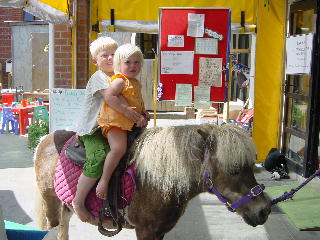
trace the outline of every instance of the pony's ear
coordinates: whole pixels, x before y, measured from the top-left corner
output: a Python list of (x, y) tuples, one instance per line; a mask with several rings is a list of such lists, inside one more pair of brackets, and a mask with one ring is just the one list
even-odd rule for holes
[(208, 133), (203, 131), (204, 130), (198, 129), (197, 130), (197, 131), (203, 138), (205, 140), (208, 138), (209, 134)]

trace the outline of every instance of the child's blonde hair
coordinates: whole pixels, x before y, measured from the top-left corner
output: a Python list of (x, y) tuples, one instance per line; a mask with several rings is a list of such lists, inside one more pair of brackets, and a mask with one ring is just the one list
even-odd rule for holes
[(116, 50), (113, 60), (113, 65), (115, 74), (117, 74), (121, 73), (120, 68), (121, 62), (125, 61), (131, 56), (135, 54), (137, 54), (140, 60), (141, 64), (142, 67), (144, 60), (144, 59), (143, 55), (139, 47), (135, 45), (131, 44), (125, 44), (121, 46)]
[(103, 50), (107, 48), (112, 48), (117, 49), (118, 45), (118, 44), (115, 40), (110, 37), (107, 37), (103, 36), (105, 37), (100, 37), (93, 41), (90, 45), (90, 52), (93, 59), (96, 59), (98, 54)]

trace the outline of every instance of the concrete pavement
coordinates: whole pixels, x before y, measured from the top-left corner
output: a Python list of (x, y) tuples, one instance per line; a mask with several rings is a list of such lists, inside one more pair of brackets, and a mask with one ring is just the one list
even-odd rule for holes
[[(277, 207), (273, 207), (272, 213), (265, 225), (254, 228), (249, 226), (237, 215), (228, 211), (215, 197), (209, 194), (201, 194), (190, 202), (186, 212), (173, 230), (166, 235), (165, 240), (209, 240), (213, 239), (222, 240), (222, 239), (231, 240), (235, 239), (240, 240), (313, 240), (320, 239), (320, 232), (304, 231), (298, 231), (289, 221), (286, 215), (281, 212)], [(13, 221), (19, 223), (37, 227), (36, 221), (35, 196), (35, 184), (32, 158), (34, 154), (26, 148), (27, 141), (26, 137), (9, 134), (0, 134), (0, 202), (5, 220)], [(70, 224), (70, 240), (85, 240), (92, 239), (97, 240), (108, 239), (98, 232), (96, 227), (81, 222), (73, 215)], [(291, 179), (278, 181), (271, 180), (271, 175), (261, 168), (256, 174), (259, 183), (263, 183), (267, 186), (296, 183), (302, 180), (294, 174), (290, 174)], [(176, 125), (196, 123), (196, 120), (183, 120), (157, 119), (157, 126), (170, 125)], [(134, 230), (122, 230), (118, 235), (112, 238), (116, 240), (132, 240), (136, 239)], [(153, 126), (152, 120), (148, 126)]]

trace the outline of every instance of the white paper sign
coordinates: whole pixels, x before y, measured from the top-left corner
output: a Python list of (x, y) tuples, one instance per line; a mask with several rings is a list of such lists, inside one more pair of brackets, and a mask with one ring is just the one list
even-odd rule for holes
[(195, 54), (204, 54), (217, 55), (218, 53), (218, 39), (210, 38), (196, 38), (195, 41)]
[(49, 126), (50, 128), (50, 132), (57, 130), (76, 130), (78, 122), (82, 108), (85, 98), (85, 89), (65, 89), (55, 88), (50, 90), (49, 100), (50, 104), (50, 122)]
[(192, 84), (176, 84), (175, 102), (175, 106), (191, 106), (192, 104)]
[(286, 53), (287, 57), (286, 64), (286, 74), (310, 74), (311, 68), (312, 50), (313, 38), (313, 34), (307, 34), (305, 35), (288, 37), (286, 41)]
[(194, 88), (194, 108), (199, 109), (209, 109), (210, 107), (210, 87), (206, 87), (196, 86)]
[(208, 86), (221, 87), (222, 85), (222, 58), (206, 58), (200, 57), (199, 64), (199, 86)]
[(188, 23), (187, 36), (196, 37), (203, 37), (204, 33), (204, 23), (205, 15), (203, 14), (198, 14), (188, 13)]
[(184, 35), (168, 35), (168, 47), (184, 47)]
[(161, 51), (161, 74), (186, 74), (193, 75), (193, 71), (194, 51)]

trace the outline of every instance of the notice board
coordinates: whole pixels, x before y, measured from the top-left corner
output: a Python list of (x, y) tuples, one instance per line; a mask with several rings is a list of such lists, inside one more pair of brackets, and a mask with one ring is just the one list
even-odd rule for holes
[(50, 119), (49, 124), (49, 128), (50, 132), (57, 130), (66, 130), (75, 131), (79, 120), (80, 114), (85, 98), (85, 89), (70, 89), (54, 88), (50, 90), (49, 100), (50, 104), (50, 113), (49, 115)]
[(192, 84), (192, 101), (194, 98), (195, 86), (200, 86), (210, 88), (210, 101), (221, 102), (225, 101), (226, 74), (224, 70), (228, 59), (229, 51), (230, 25), (231, 12), (229, 8), (159, 8), (159, 31), (160, 35), (159, 54), (159, 80), (162, 85), (162, 96), (161, 100), (175, 100), (176, 96), (176, 84)]

